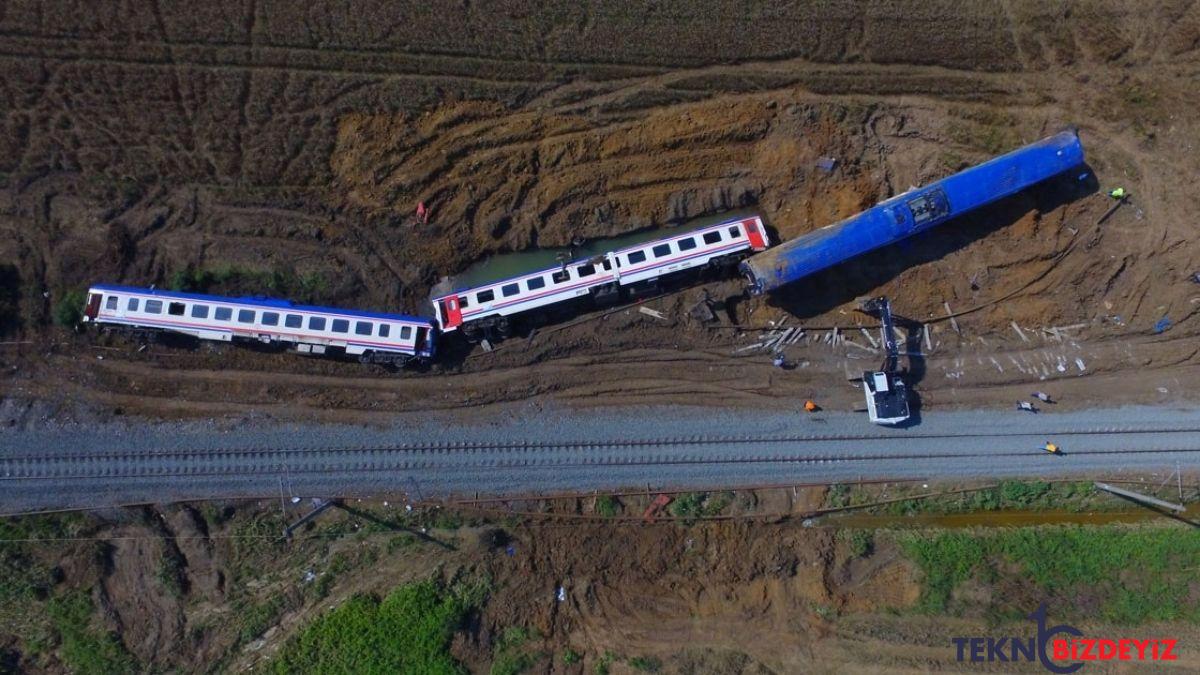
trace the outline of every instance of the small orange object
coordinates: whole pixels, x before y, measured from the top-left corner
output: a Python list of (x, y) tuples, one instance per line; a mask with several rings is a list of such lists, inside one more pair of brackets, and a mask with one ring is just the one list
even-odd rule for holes
[(428, 222), (429, 212), (426, 206), (423, 201), (419, 201), (416, 208), (416, 212), (417, 218), (421, 220), (425, 225)]
[(808, 412), (815, 412), (820, 409), (815, 403), (815, 402), (811, 400), (807, 400), (804, 405), (804, 409)]
[(669, 495), (664, 494), (660, 494), (650, 504), (643, 514), (643, 520), (647, 523), (653, 523), (656, 515), (660, 512), (662, 508), (668, 505), (672, 499)]

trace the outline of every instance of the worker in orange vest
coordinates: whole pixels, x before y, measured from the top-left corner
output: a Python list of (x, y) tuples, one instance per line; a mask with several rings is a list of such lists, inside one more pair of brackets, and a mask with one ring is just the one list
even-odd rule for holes
[(416, 216), (423, 224), (427, 224), (429, 215), (429, 211), (423, 201), (419, 201), (416, 210)]
[(811, 413), (820, 410), (816, 403), (810, 399), (805, 401), (804, 408), (806, 411)]

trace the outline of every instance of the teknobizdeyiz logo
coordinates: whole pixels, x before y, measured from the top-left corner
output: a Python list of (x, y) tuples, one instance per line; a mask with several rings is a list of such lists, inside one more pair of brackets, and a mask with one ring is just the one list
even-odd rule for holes
[(1037, 637), (958, 637), (951, 639), (957, 649), (958, 662), (1002, 662), (1037, 661), (1050, 672), (1060, 674), (1074, 673), (1084, 666), (1087, 661), (1174, 661), (1178, 658), (1174, 651), (1177, 639), (1084, 639), (1082, 631), (1066, 623), (1047, 627), (1047, 608), (1044, 602), (1038, 609), (1026, 617), (1037, 622)]

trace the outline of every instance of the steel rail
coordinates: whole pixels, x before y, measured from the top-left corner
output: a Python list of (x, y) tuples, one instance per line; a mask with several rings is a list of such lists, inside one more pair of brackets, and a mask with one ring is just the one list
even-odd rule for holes
[[(162, 466), (130, 467), (121, 473), (111, 466), (99, 466), (100, 471), (88, 473), (67, 473), (76, 465), (39, 468), (35, 466), (5, 467), (6, 462), (0, 462), (0, 481), (148, 479), (180, 477), (278, 475), (282, 469), (291, 474), (363, 473), (406, 472), (427, 470), (484, 469), (523, 469), (528, 470), (591, 467), (617, 467), (764, 464), (832, 464), (906, 460), (932, 460), (1044, 456), (1044, 451), (1037, 449), (1019, 451), (876, 454), (769, 454), (710, 456), (692, 455), (644, 455), (637, 457), (592, 457), (559, 459), (538, 457), (473, 461), (389, 461), (343, 458), (326, 461), (310, 461), (297, 464), (277, 463), (231, 463), (217, 468), (210, 465), (214, 455), (198, 453), (187, 459), (191, 462), (178, 467)], [(1092, 456), (1200, 453), (1199, 447), (1148, 448), (1072, 451), (1066, 456)]]
[(204, 454), (214, 456), (234, 454), (253, 455), (295, 455), (370, 452), (400, 452), (445, 454), (451, 452), (503, 452), (553, 450), (558, 451), (610, 449), (637, 447), (692, 446), (742, 444), (829, 443), (852, 441), (891, 441), (934, 440), (964, 438), (980, 439), (1029, 437), (1038, 439), (1083, 436), (1182, 434), (1200, 433), (1200, 428), (1177, 427), (1171, 428), (1138, 428), (1100, 427), (1037, 432), (996, 432), (929, 434), (813, 434), (778, 436), (699, 436), (620, 440), (554, 441), (459, 441), (397, 444), (393, 445), (303, 446), (288, 448), (265, 447), (258, 445), (243, 448), (207, 449), (182, 449), (131, 451), (102, 451), (86, 453), (0, 455), (0, 465), (9, 461), (22, 461), (120, 459), (135, 457), (167, 458)]

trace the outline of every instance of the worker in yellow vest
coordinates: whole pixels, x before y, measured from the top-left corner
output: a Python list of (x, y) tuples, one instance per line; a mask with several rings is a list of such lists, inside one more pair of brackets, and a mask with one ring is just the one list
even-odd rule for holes
[(1122, 187), (1117, 187), (1110, 191), (1109, 192), (1109, 196), (1115, 199), (1120, 200), (1124, 200), (1131, 194)]

